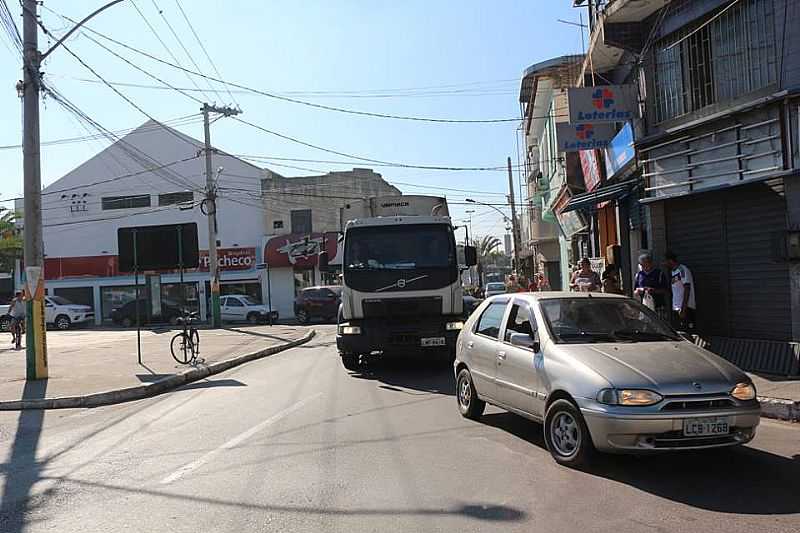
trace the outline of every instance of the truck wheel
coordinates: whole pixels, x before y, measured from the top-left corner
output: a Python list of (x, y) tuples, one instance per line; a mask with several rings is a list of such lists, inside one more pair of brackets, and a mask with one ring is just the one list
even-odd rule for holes
[(54, 323), (57, 329), (62, 330), (66, 330), (70, 328), (71, 322), (68, 316), (64, 315), (58, 315), (55, 320)]
[(347, 370), (354, 371), (358, 370), (359, 364), (359, 355), (351, 353), (340, 353), (341, 360), (343, 365)]

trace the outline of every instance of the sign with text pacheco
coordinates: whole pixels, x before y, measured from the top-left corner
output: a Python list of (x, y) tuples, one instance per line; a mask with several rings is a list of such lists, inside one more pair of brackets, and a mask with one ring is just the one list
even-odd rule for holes
[(572, 88), (568, 88), (568, 104), (571, 124), (590, 124), (624, 122), (635, 118), (638, 113), (637, 93), (634, 85), (620, 85), (616, 86), (603, 86)]
[(614, 137), (616, 132), (613, 124), (606, 123), (596, 124), (578, 124), (556, 123), (556, 134), (558, 147), (558, 151), (563, 152), (571, 152), (598, 149), (605, 149)]

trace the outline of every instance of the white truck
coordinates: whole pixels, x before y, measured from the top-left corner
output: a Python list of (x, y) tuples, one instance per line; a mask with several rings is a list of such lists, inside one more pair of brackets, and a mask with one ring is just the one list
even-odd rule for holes
[[(60, 296), (52, 295), (54, 296), (45, 296), (45, 321), (47, 325), (55, 326), (57, 329), (64, 330), (70, 329), (74, 325), (90, 323), (94, 321), (94, 312), (91, 306), (76, 304)], [(11, 318), (9, 314), (9, 305), (0, 306), (0, 330), (7, 331), (11, 322)]]
[[(408, 355), (421, 352), (446, 360), (454, 359), (456, 340), (463, 325), (463, 296), (454, 231), (445, 198), (425, 196), (393, 196), (373, 198), (345, 206), (343, 220), (347, 220), (343, 238), (343, 288), (337, 328), (337, 347), (345, 369), (356, 369), (362, 358), (372, 354)], [(465, 247), (465, 266), (475, 265), (476, 258), (474, 247)]]

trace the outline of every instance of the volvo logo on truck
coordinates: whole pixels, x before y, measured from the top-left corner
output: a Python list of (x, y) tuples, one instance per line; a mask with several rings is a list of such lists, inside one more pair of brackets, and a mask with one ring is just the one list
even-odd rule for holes
[(405, 201), (401, 201), (399, 202), (386, 202), (381, 204), (382, 209), (383, 208), (390, 208), (395, 207), (393, 208), (402, 207), (407, 207), (410, 205), (409, 202)]

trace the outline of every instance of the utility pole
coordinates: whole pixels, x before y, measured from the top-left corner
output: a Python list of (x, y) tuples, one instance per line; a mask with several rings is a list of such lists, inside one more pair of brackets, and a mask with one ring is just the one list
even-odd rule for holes
[(24, 183), (24, 247), (26, 310), (26, 377), (30, 380), (48, 378), (48, 364), (45, 331), (44, 302), (43, 245), (41, 199), (40, 142), (39, 117), (40, 55), (38, 48), (37, 0), (23, 0), (23, 80), (21, 93), (23, 98), (23, 161)]
[(210, 136), (210, 130), (209, 113), (218, 113), (227, 117), (239, 114), (240, 110), (229, 107), (221, 107), (204, 103), (201, 109), (204, 119), (206, 186), (205, 213), (208, 219), (208, 226), (209, 242), (208, 246), (211, 296), (212, 328), (219, 328), (221, 323), (220, 296), (217, 245), (217, 230), (218, 232), (216, 213), (216, 186), (212, 169), (212, 148)]
[(518, 276), (520, 271), (519, 258), (519, 247), (520, 235), (515, 203), (511, 157), (507, 157), (507, 162), (509, 185), (509, 202), (511, 207), (512, 217), (512, 232), (514, 251), (514, 270), (516, 270)]

